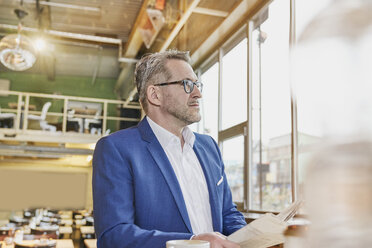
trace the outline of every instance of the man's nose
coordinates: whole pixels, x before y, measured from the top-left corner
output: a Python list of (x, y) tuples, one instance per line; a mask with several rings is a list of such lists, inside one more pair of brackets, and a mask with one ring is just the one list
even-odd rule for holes
[(202, 93), (199, 88), (195, 85), (192, 92), (191, 91), (192, 97), (202, 98)]

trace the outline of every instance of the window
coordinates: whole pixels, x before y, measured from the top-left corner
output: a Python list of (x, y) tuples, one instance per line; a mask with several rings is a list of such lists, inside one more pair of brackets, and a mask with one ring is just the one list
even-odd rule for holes
[[(315, 0), (310, 3), (304, 0), (296, 0), (296, 30), (291, 30), (294, 26), (290, 24), (290, 3), (295, 0), (274, 1), (262, 9), (250, 20), (249, 24), (230, 37), (219, 50), (220, 72), (218, 62), (203, 73), (202, 78), (206, 88), (203, 98), (203, 113), (204, 121), (203, 132), (211, 135), (218, 140), (224, 161), (227, 178), (233, 194), (233, 200), (237, 203), (244, 203), (245, 210), (270, 211), (281, 211), (292, 202), (294, 197), (300, 197), (302, 191), (305, 166), (312, 154), (311, 147), (322, 139), (319, 123), (316, 118), (310, 121), (306, 117), (312, 106), (308, 105), (301, 99), (291, 102), (289, 59), (290, 38), (295, 31), (298, 38), (303, 30), (318, 11), (323, 9), (330, 1)], [(291, 161), (294, 156), (293, 149), (296, 144), (292, 142), (292, 137), (297, 137), (298, 166), (292, 169), (296, 161)], [(297, 114), (291, 110), (291, 106), (297, 108)], [(297, 168), (296, 175), (290, 174)], [(295, 186), (293, 178), (298, 178)], [(297, 126), (298, 131), (292, 130)], [(220, 79), (220, 86), (216, 83)], [(248, 78), (248, 68), (250, 73)]]
[(203, 127), (201, 131), (202, 133), (207, 134), (213, 137), (217, 143), (218, 137), (218, 77), (219, 63), (217, 62), (205, 72), (202, 74), (201, 79), (204, 85), (203, 96), (201, 101), (202, 105), (202, 119)]
[(269, 12), (269, 18), (255, 30), (252, 33), (252, 140), (252, 154), (250, 194), (250, 208), (256, 210), (275, 211), (279, 211), (291, 203), (291, 108), (288, 69), (289, 44), (288, 40), (289, 34), (289, 1), (275, 1), (270, 5)]
[(239, 208), (242, 207), (245, 197), (244, 169), (246, 164), (245, 151), (246, 144), (245, 143), (244, 129), (247, 119), (247, 39), (245, 33), (241, 32), (242, 35), (238, 35), (231, 40), (220, 52), (222, 55), (222, 78), (220, 97), (221, 101), (220, 108), (220, 112), (221, 118), (219, 134), (219, 144), (221, 148), (225, 166), (225, 172), (231, 189), (234, 202), (239, 203)]
[(222, 126), (222, 130), (233, 126), (247, 120), (247, 39), (244, 39), (224, 56), (222, 60), (222, 90), (221, 94), (222, 108), (221, 114)]
[(222, 155), (225, 167), (225, 171), (228, 181), (232, 194), (233, 202), (243, 202), (244, 198), (244, 138), (241, 134), (239, 136), (228, 139), (222, 142)]

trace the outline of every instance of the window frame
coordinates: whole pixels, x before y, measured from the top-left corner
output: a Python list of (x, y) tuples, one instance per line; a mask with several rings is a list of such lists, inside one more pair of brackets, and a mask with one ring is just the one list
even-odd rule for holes
[[(218, 114), (218, 144), (221, 150), (223, 149), (223, 142), (229, 139), (242, 135), (244, 138), (243, 170), (244, 172), (244, 186), (243, 193), (244, 197), (243, 202), (235, 202), (235, 203), (240, 211), (247, 211), (248, 209), (247, 203), (248, 185), (248, 179), (249, 181), (248, 172), (248, 164), (247, 141), (248, 143), (247, 134), (248, 120), (242, 122), (222, 130), (222, 97), (223, 59), (224, 55), (229, 52), (239, 44), (246, 38), (248, 43), (248, 35), (245, 24), (220, 47), (218, 51), (219, 71), (219, 77)], [(247, 94), (247, 96), (246, 102), (249, 98)], [(247, 53), (247, 59), (249, 57)], [(247, 65), (248, 67), (248, 60)]]
[[(252, 175), (250, 169), (253, 163), (252, 144), (252, 55), (253, 42), (251, 33), (269, 18), (268, 11), (270, 5), (272, 1), (269, 1), (259, 9), (256, 9), (252, 17), (242, 24), (240, 28), (233, 34), (199, 66), (198, 71), (200, 75), (205, 72), (216, 63), (219, 62), (218, 75), (218, 145), (222, 151), (222, 143), (227, 140), (238, 136), (243, 135), (244, 139), (244, 197), (243, 202), (235, 202), (240, 211), (255, 213), (264, 213), (272, 211), (258, 210), (252, 210), (250, 204), (250, 197), (249, 189)], [(222, 125), (222, 96), (221, 92), (222, 88), (223, 65), (222, 61), (224, 56), (245, 38), (247, 38), (247, 97), (246, 101), (247, 107), (247, 120), (225, 129), (221, 129)], [(298, 180), (297, 159), (298, 134), (297, 129), (297, 111), (296, 100), (293, 92), (290, 92), (291, 112), (291, 183), (292, 203), (297, 199), (297, 184)], [(290, 3), (290, 21), (289, 34), (290, 32), (289, 43), (290, 49), (295, 46), (296, 41), (295, 36), (295, 0), (288, 0)]]

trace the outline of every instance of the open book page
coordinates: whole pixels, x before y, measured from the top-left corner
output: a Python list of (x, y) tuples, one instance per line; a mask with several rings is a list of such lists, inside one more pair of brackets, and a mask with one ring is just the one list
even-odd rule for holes
[(259, 218), (227, 237), (227, 239), (240, 244), (241, 248), (248, 248), (252, 247), (257, 248), (264, 248), (278, 244), (283, 243), (284, 239), (283, 233), (287, 227), (286, 221), (293, 217), (293, 216), (298, 210), (301, 205), (302, 201), (299, 201), (294, 203), (290, 206), (277, 215), (269, 214), (269, 213)]
[(268, 233), (264, 233), (245, 241), (240, 243), (240, 247), (243, 248), (265, 248), (276, 245), (284, 243), (284, 235), (280, 234)]
[(302, 205), (303, 201), (301, 200), (300, 200), (293, 203), (292, 204), (277, 215), (275, 216), (278, 218), (282, 221), (286, 222), (292, 218), (295, 215)]
[(284, 237), (282, 234), (285, 230), (287, 226), (286, 223), (280, 220), (271, 214), (267, 214), (262, 217), (252, 222), (248, 225), (242, 228), (229, 236), (227, 239), (240, 244), (242, 248), (247, 248), (251, 247), (258, 248), (271, 246), (277, 244), (284, 243)]

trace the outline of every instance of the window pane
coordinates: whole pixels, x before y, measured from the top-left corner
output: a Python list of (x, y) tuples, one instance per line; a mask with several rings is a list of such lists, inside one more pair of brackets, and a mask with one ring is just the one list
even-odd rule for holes
[(244, 136), (239, 136), (223, 141), (222, 144), (222, 155), (225, 166), (225, 171), (232, 194), (233, 200), (235, 202), (243, 202), (244, 196), (244, 165), (243, 167), (244, 161)]
[(261, 25), (260, 29), (254, 31), (252, 35), (253, 41), (253, 63), (252, 108), (252, 133), (253, 137), (252, 146), (252, 160), (250, 187), (250, 208), (255, 210), (274, 211), (280, 211), (291, 203), (291, 112), (289, 82), (288, 74), (289, 32), (289, 1), (275, 1), (270, 5), (269, 12), (269, 19)]
[(203, 124), (201, 131), (202, 133), (210, 135), (217, 141), (218, 137), (218, 76), (219, 62), (210, 67), (205, 73), (202, 74), (201, 79), (204, 85), (203, 92), (203, 96), (201, 100), (202, 112), (202, 119), (201, 123)]
[(235, 47), (223, 57), (222, 82), (222, 130), (231, 127), (247, 120), (247, 39), (244, 39)]

